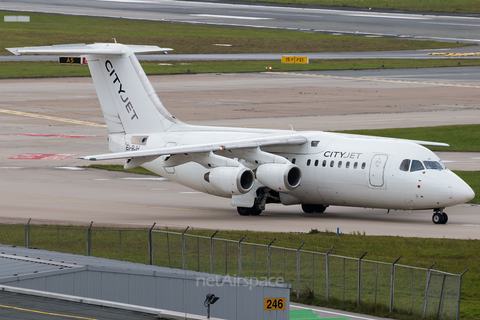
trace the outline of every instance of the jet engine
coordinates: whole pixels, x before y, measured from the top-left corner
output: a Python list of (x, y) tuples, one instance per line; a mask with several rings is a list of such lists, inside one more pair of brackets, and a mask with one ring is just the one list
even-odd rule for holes
[(279, 191), (289, 191), (293, 190), (299, 186), (302, 178), (302, 174), (300, 168), (290, 163), (282, 164), (269, 163), (267, 164), (263, 164), (258, 167), (256, 171), (256, 177), (259, 182), (264, 185), (274, 190)]
[(211, 184), (215, 188), (227, 192), (232, 195), (239, 195), (244, 194), (250, 191), (255, 183), (255, 179), (253, 171), (245, 167), (241, 166), (242, 167), (218, 167), (213, 169), (209, 172), (204, 175), (204, 179)]

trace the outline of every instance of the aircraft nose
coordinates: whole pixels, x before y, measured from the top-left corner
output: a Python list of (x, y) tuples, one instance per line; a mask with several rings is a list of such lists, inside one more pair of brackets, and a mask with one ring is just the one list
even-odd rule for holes
[(461, 204), (469, 201), (475, 197), (475, 194), (471, 187), (462, 180), (452, 185), (452, 197), (455, 202), (459, 204)]

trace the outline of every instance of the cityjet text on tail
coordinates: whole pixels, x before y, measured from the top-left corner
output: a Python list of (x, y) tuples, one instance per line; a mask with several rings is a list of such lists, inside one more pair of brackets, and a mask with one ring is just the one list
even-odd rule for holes
[(300, 205), (305, 213), (323, 213), (330, 205), (407, 210), (433, 209), (433, 223), (444, 224), (448, 219), (443, 208), (467, 202), (474, 197), (474, 192), (465, 182), (447, 168), (435, 154), (424, 145), (449, 146), (441, 143), (384, 138), (313, 131), (298, 132), (294, 131), (197, 126), (185, 124), (170, 114), (161, 102), (135, 56), (136, 53), (162, 52), (172, 50), (155, 46), (135, 46), (116, 43), (97, 43), (88, 45), (67, 45), (40, 47), (13, 48), (7, 49), (15, 54), (83, 55), (87, 60), (109, 132), (109, 153), (82, 157), (87, 160), (125, 159), (125, 168), (144, 167), (168, 179), (202, 192), (217, 196), (230, 198), (240, 215), (259, 215), (269, 203), (280, 203), (286, 205)]

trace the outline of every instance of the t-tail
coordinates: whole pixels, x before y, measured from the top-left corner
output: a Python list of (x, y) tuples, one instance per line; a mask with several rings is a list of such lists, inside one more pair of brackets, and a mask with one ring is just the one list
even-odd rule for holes
[(25, 54), (78, 55), (82, 55), (86, 58), (108, 129), (110, 134), (144, 134), (171, 131), (185, 125), (169, 113), (161, 102), (146, 75), (135, 54), (140, 53), (163, 52), (173, 50), (156, 46), (126, 45), (115, 43), (96, 43), (88, 45), (82, 44), (39, 47), (9, 48), (8, 50), (16, 55)]

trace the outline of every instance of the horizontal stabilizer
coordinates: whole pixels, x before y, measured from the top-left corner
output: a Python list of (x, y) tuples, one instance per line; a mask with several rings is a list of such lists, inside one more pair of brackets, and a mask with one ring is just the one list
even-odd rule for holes
[(157, 46), (127, 45), (119, 45), (115, 43), (96, 43), (94, 44), (72, 44), (48, 46), (30, 47), (6, 48), (7, 50), (16, 55), (27, 54), (57, 55), (121, 55), (125, 52), (123, 47), (127, 47), (135, 53), (141, 53), (164, 52), (174, 50), (170, 48), (161, 48)]
[(307, 142), (307, 138), (305, 136), (298, 134), (289, 134), (287, 135), (277, 135), (245, 139), (214, 143), (179, 146), (156, 149), (125, 152), (104, 154), (80, 157), (80, 159), (95, 161), (100, 160), (123, 159), (139, 157), (147, 157), (178, 154), (185, 153), (200, 153), (204, 152), (229, 150), (230, 149), (239, 149), (261, 147), (279, 145), (299, 145)]

